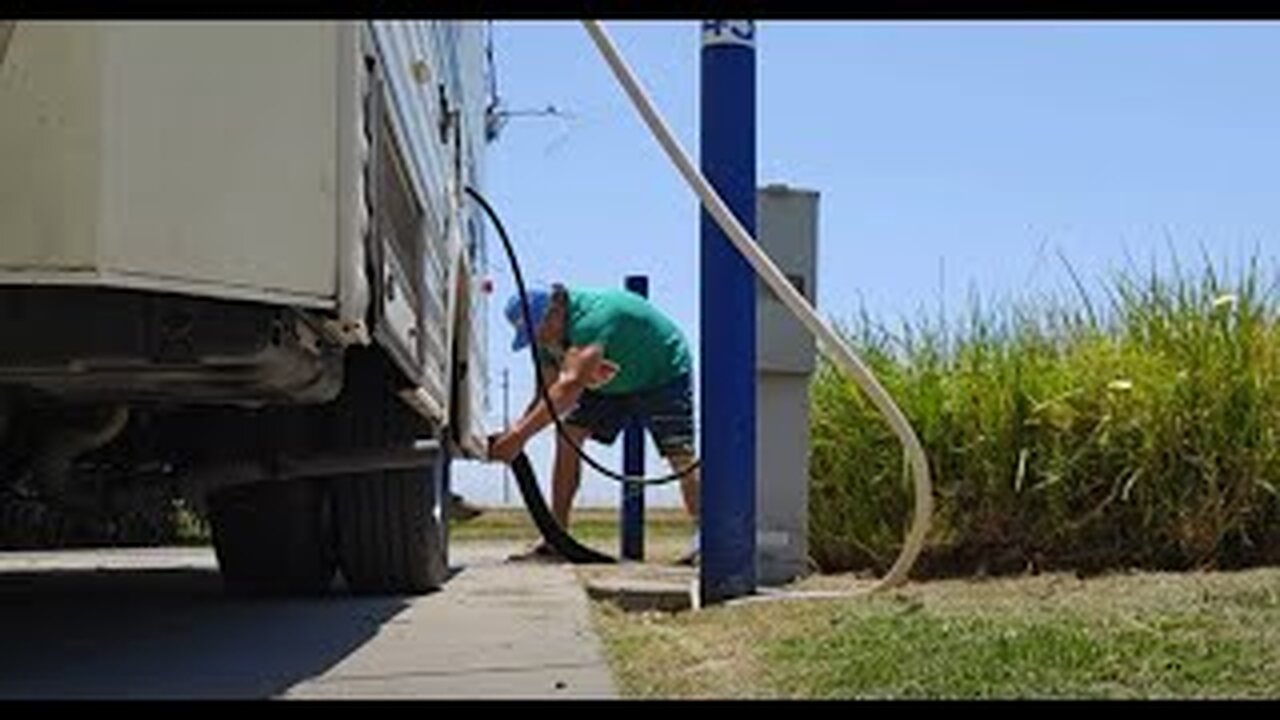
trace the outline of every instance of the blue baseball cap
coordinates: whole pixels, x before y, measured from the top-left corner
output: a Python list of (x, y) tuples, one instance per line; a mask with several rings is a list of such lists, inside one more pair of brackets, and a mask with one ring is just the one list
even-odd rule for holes
[[(505, 311), (505, 316), (516, 331), (516, 335), (512, 345), (513, 351), (518, 351), (528, 346), (534, 333), (525, 326), (521, 298), (517, 292), (508, 301)], [(540, 325), (545, 317), (550, 306), (552, 294), (550, 289), (544, 287), (528, 288), (527, 293), (530, 310), (535, 328)]]

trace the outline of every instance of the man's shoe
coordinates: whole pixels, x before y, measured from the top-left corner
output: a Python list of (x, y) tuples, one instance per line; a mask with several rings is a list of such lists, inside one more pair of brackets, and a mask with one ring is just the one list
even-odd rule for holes
[(557, 563), (566, 561), (557, 550), (541, 540), (530, 548), (522, 552), (513, 554), (508, 557), (508, 562), (526, 562)]
[(483, 514), (484, 510), (470, 503), (460, 495), (455, 493), (451, 493), (449, 507), (449, 517), (454, 520), (461, 522), (469, 521)]
[(700, 530), (695, 530), (690, 542), (689, 549), (676, 561), (676, 565), (694, 567), (698, 565), (700, 558)]

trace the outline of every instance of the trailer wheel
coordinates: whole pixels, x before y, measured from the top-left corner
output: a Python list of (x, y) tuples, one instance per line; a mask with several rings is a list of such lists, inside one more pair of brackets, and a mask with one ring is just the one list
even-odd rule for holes
[(437, 589), (447, 580), (447, 527), (434, 476), (440, 471), (387, 471), (381, 473), (344, 477), (334, 482), (334, 500), (338, 523), (338, 556), (343, 575), (351, 591), (358, 594), (419, 594)]
[(229, 487), (212, 494), (209, 499), (210, 521), (215, 549), (225, 586), (231, 593), (257, 595), (321, 595), (330, 588), (336, 568), (327, 496), (323, 484), (315, 481), (277, 481)]
[[(338, 564), (349, 589), (355, 594), (419, 594), (438, 589), (448, 577), (447, 519), (446, 510), (449, 456), (442, 451), (431, 468), (372, 472), (335, 477), (331, 484)], [(398, 396), (393, 367), (372, 348), (353, 350), (342, 398), (343, 409), (338, 418), (343, 442), (362, 447), (391, 447), (413, 443), (423, 424)]]

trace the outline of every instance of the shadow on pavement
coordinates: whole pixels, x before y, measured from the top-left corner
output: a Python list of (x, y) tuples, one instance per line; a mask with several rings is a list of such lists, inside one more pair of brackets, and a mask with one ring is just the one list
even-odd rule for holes
[(279, 695), (297, 683), (325, 672), (372, 638), (380, 628), (408, 606), (408, 598), (389, 597), (361, 598), (339, 594), (317, 599), (242, 599), (225, 595), (216, 569), (132, 569), (0, 572), (0, 698), (265, 698)]

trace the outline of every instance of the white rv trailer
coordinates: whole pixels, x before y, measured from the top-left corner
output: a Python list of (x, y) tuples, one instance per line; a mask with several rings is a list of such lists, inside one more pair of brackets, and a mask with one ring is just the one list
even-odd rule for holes
[(0, 22), (0, 486), (11, 496), (57, 503), (110, 476), (160, 476), (206, 499), (215, 545), (228, 587), (253, 592), (321, 592), (339, 570), (354, 592), (419, 592), (438, 587), (448, 575), (447, 473), (450, 456), (483, 454), (486, 363), (483, 223), (464, 191), (481, 188), (492, 98), (485, 23), (429, 21), (317, 22)]

